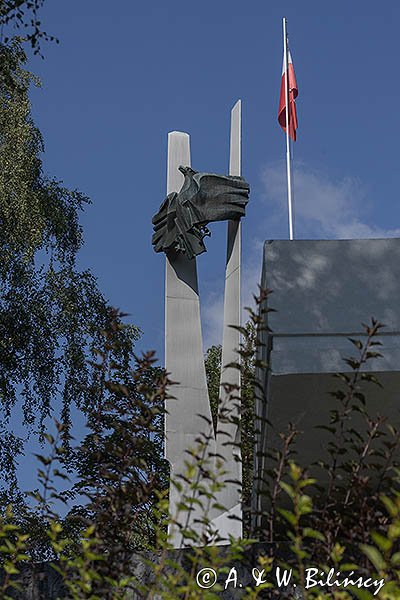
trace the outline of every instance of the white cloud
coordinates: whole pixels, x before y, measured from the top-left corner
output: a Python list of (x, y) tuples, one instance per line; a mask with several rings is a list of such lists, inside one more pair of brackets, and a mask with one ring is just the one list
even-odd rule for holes
[[(392, 237), (400, 234), (400, 229), (386, 230), (366, 222), (368, 216), (369, 208), (366, 191), (360, 181), (352, 177), (345, 177), (336, 182), (324, 174), (300, 164), (295, 167), (293, 175), (294, 201), (296, 220), (296, 237), (340, 239)], [(262, 174), (262, 179), (265, 186), (265, 200), (269, 207), (274, 213), (273, 217), (276, 221), (282, 219), (287, 220), (287, 201), (286, 174), (285, 165), (281, 162), (266, 166)]]

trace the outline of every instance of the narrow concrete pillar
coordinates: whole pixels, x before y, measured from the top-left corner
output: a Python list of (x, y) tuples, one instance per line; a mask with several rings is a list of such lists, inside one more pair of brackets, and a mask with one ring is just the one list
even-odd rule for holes
[[(240, 359), (237, 351), (240, 344), (240, 332), (231, 326), (240, 326), (241, 320), (241, 220), (228, 221), (227, 250), (225, 280), (223, 334), (221, 381), (220, 390), (220, 411), (221, 417), (218, 421), (217, 430), (217, 455), (222, 456), (224, 461), (225, 478), (226, 484), (219, 497), (219, 503), (227, 509), (216, 519), (215, 524), (218, 528), (220, 536), (228, 540), (229, 535), (236, 537), (242, 537), (241, 483), (242, 479), (242, 471), (240, 447), (240, 433), (238, 422), (240, 415), (240, 373), (238, 369), (225, 366), (234, 363), (238, 363)], [(231, 111), (230, 158), (229, 175), (241, 176), (241, 102), (239, 99)], [(225, 390), (224, 383), (237, 388), (230, 392)]]
[[(171, 386), (169, 393), (174, 397), (166, 401), (167, 414), (165, 432), (166, 438), (165, 455), (171, 466), (171, 479), (183, 483), (180, 477), (185, 471), (185, 461), (193, 462), (187, 451), (196, 447), (199, 439), (210, 438), (207, 452), (215, 455), (215, 445), (204, 363), (196, 259), (189, 259), (182, 253), (168, 253), (166, 258), (165, 315), (165, 363), (171, 379), (179, 384)], [(168, 154), (167, 193), (179, 191), (183, 182), (183, 176), (178, 169), (179, 165), (190, 166), (190, 139), (188, 134), (180, 132), (170, 132), (168, 136)], [(170, 513), (181, 527), (189, 527), (201, 535), (203, 531), (202, 524), (195, 521), (204, 516), (200, 506), (194, 504), (190, 513), (178, 509), (183, 495), (188, 493), (186, 485), (183, 492), (178, 492), (172, 484), (170, 490)], [(171, 541), (175, 547), (181, 547), (183, 542), (180, 533), (180, 526), (170, 527)]]

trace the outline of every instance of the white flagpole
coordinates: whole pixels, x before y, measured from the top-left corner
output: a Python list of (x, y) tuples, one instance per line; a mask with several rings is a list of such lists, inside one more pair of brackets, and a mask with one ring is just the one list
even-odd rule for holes
[(292, 188), (291, 163), (289, 129), (289, 95), (288, 58), (287, 29), (286, 19), (284, 16), (283, 21), (284, 56), (285, 74), (285, 89), (286, 121), (286, 155), (287, 177), (288, 203), (289, 229), (289, 239), (294, 240), (293, 221), (292, 198)]

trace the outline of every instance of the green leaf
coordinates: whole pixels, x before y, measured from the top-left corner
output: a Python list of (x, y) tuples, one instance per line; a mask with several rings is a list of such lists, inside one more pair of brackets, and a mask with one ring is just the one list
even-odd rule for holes
[(392, 546), (392, 541), (384, 536), (377, 532), (372, 532), (371, 535), (372, 539), (382, 552), (386, 552), (390, 550)]
[(294, 514), (291, 512), (285, 509), (279, 508), (279, 513), (293, 526), (295, 526), (296, 522), (296, 518)]
[(397, 516), (398, 512), (399, 512), (397, 507), (395, 503), (387, 496), (383, 495), (382, 497), (381, 495), (381, 500), (385, 507), (388, 513), (392, 518)]
[(9, 562), (6, 562), (3, 567), (7, 574), (12, 575), (17, 574), (20, 572), (14, 564)]
[(358, 339), (347, 338), (358, 350), (360, 350), (364, 347), (363, 346), (362, 342)]
[(400, 552), (395, 552), (391, 557), (391, 564), (394, 566), (400, 566)]
[(384, 570), (386, 567), (386, 563), (382, 555), (377, 548), (369, 545), (363, 544), (360, 547), (363, 552), (378, 571)]
[(286, 482), (280, 481), (279, 484), (282, 489), (287, 493), (289, 497), (293, 499), (295, 495), (293, 488), (288, 484)]
[(303, 536), (306, 537), (316, 539), (321, 541), (324, 542), (326, 538), (323, 534), (318, 531), (317, 530), (307, 527), (303, 529)]

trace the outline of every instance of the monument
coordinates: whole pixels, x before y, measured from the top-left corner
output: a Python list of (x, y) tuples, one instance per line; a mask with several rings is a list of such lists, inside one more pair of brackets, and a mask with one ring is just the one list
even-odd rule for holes
[[(249, 186), (241, 176), (241, 104), (238, 100), (231, 113), (230, 165), (228, 176), (197, 172), (190, 166), (190, 143), (188, 133), (172, 132), (168, 137), (167, 196), (153, 220), (153, 249), (166, 254), (165, 307), (165, 364), (173, 383), (166, 405), (165, 455), (171, 465), (171, 480), (179, 483), (170, 487), (171, 538), (175, 548), (193, 544), (184, 531), (191, 530), (202, 543), (228, 544), (230, 536), (238, 538), (242, 535), (240, 430), (240, 370), (229, 365), (238, 361), (240, 315), (241, 223), (248, 202)], [(398, 420), (396, 392), (400, 383), (400, 311), (397, 300), (400, 293), (400, 239), (372, 240), (268, 240), (264, 247), (261, 288), (273, 290), (263, 308), (273, 308), (275, 312), (266, 312), (258, 358), (269, 367), (259, 374), (263, 391), (257, 400), (255, 409), (254, 494), (252, 506), (254, 532), (262, 527), (262, 514), (267, 510), (264, 475), (268, 470), (268, 450), (280, 442), (275, 432), (284, 431), (290, 422), (304, 432), (296, 460), (307, 468), (325, 453), (323, 436), (317, 425), (328, 422), (332, 404), (329, 393), (334, 387), (332, 375), (350, 368), (342, 359), (352, 353), (348, 338), (364, 338), (362, 324), (374, 317), (383, 322), (384, 358), (369, 361), (367, 367), (379, 377), (385, 387), (372, 393), (371, 404), (376, 413), (384, 405), (386, 416)], [(219, 417), (214, 431), (207, 387), (203, 350), (196, 258), (206, 251), (205, 238), (210, 234), (209, 223), (228, 221)], [(198, 488), (210, 486), (210, 473), (216, 473), (222, 462), (221, 487), (214, 491), (213, 500), (206, 508)], [(196, 458), (201, 460), (188, 476), (188, 464)], [(183, 508), (181, 500), (191, 495), (190, 510)]]
[[(170, 132), (168, 139), (167, 196), (153, 220), (154, 231), (153, 244), (156, 251), (166, 253), (165, 301), (165, 367), (175, 385), (169, 390), (171, 395), (166, 402), (165, 435), (165, 455), (171, 466), (170, 513), (174, 523), (170, 527), (171, 543), (177, 548), (194, 543), (187, 534), (189, 530), (197, 535), (197, 543), (229, 544), (229, 537), (242, 537), (241, 490), (241, 465), (239, 443), (239, 413), (240, 379), (239, 370), (228, 366), (239, 359), (237, 352), (240, 344), (240, 332), (231, 326), (240, 326), (240, 275), (241, 233), (240, 218), (244, 216), (249, 194), (249, 186), (241, 176), (241, 103), (239, 99), (231, 111), (230, 159), (229, 176), (195, 172), (191, 167), (189, 134), (179, 132)], [(204, 362), (196, 257), (205, 251), (204, 239), (209, 233), (208, 226), (210, 222), (228, 220), (224, 308), (222, 363), (219, 416), (215, 432), (213, 427)], [(199, 493), (199, 488), (211, 486), (206, 468), (213, 472), (221, 462), (223, 478), (221, 489), (214, 491), (212, 504), (206, 510), (203, 503), (204, 495)], [(202, 452), (201, 460), (188, 479), (187, 470), (192, 458), (199, 459), (196, 453)], [(190, 499), (190, 511), (182, 508), (182, 498)], [(196, 481), (196, 486), (191, 486), (192, 480)], [(209, 520), (204, 519), (205, 511)]]

